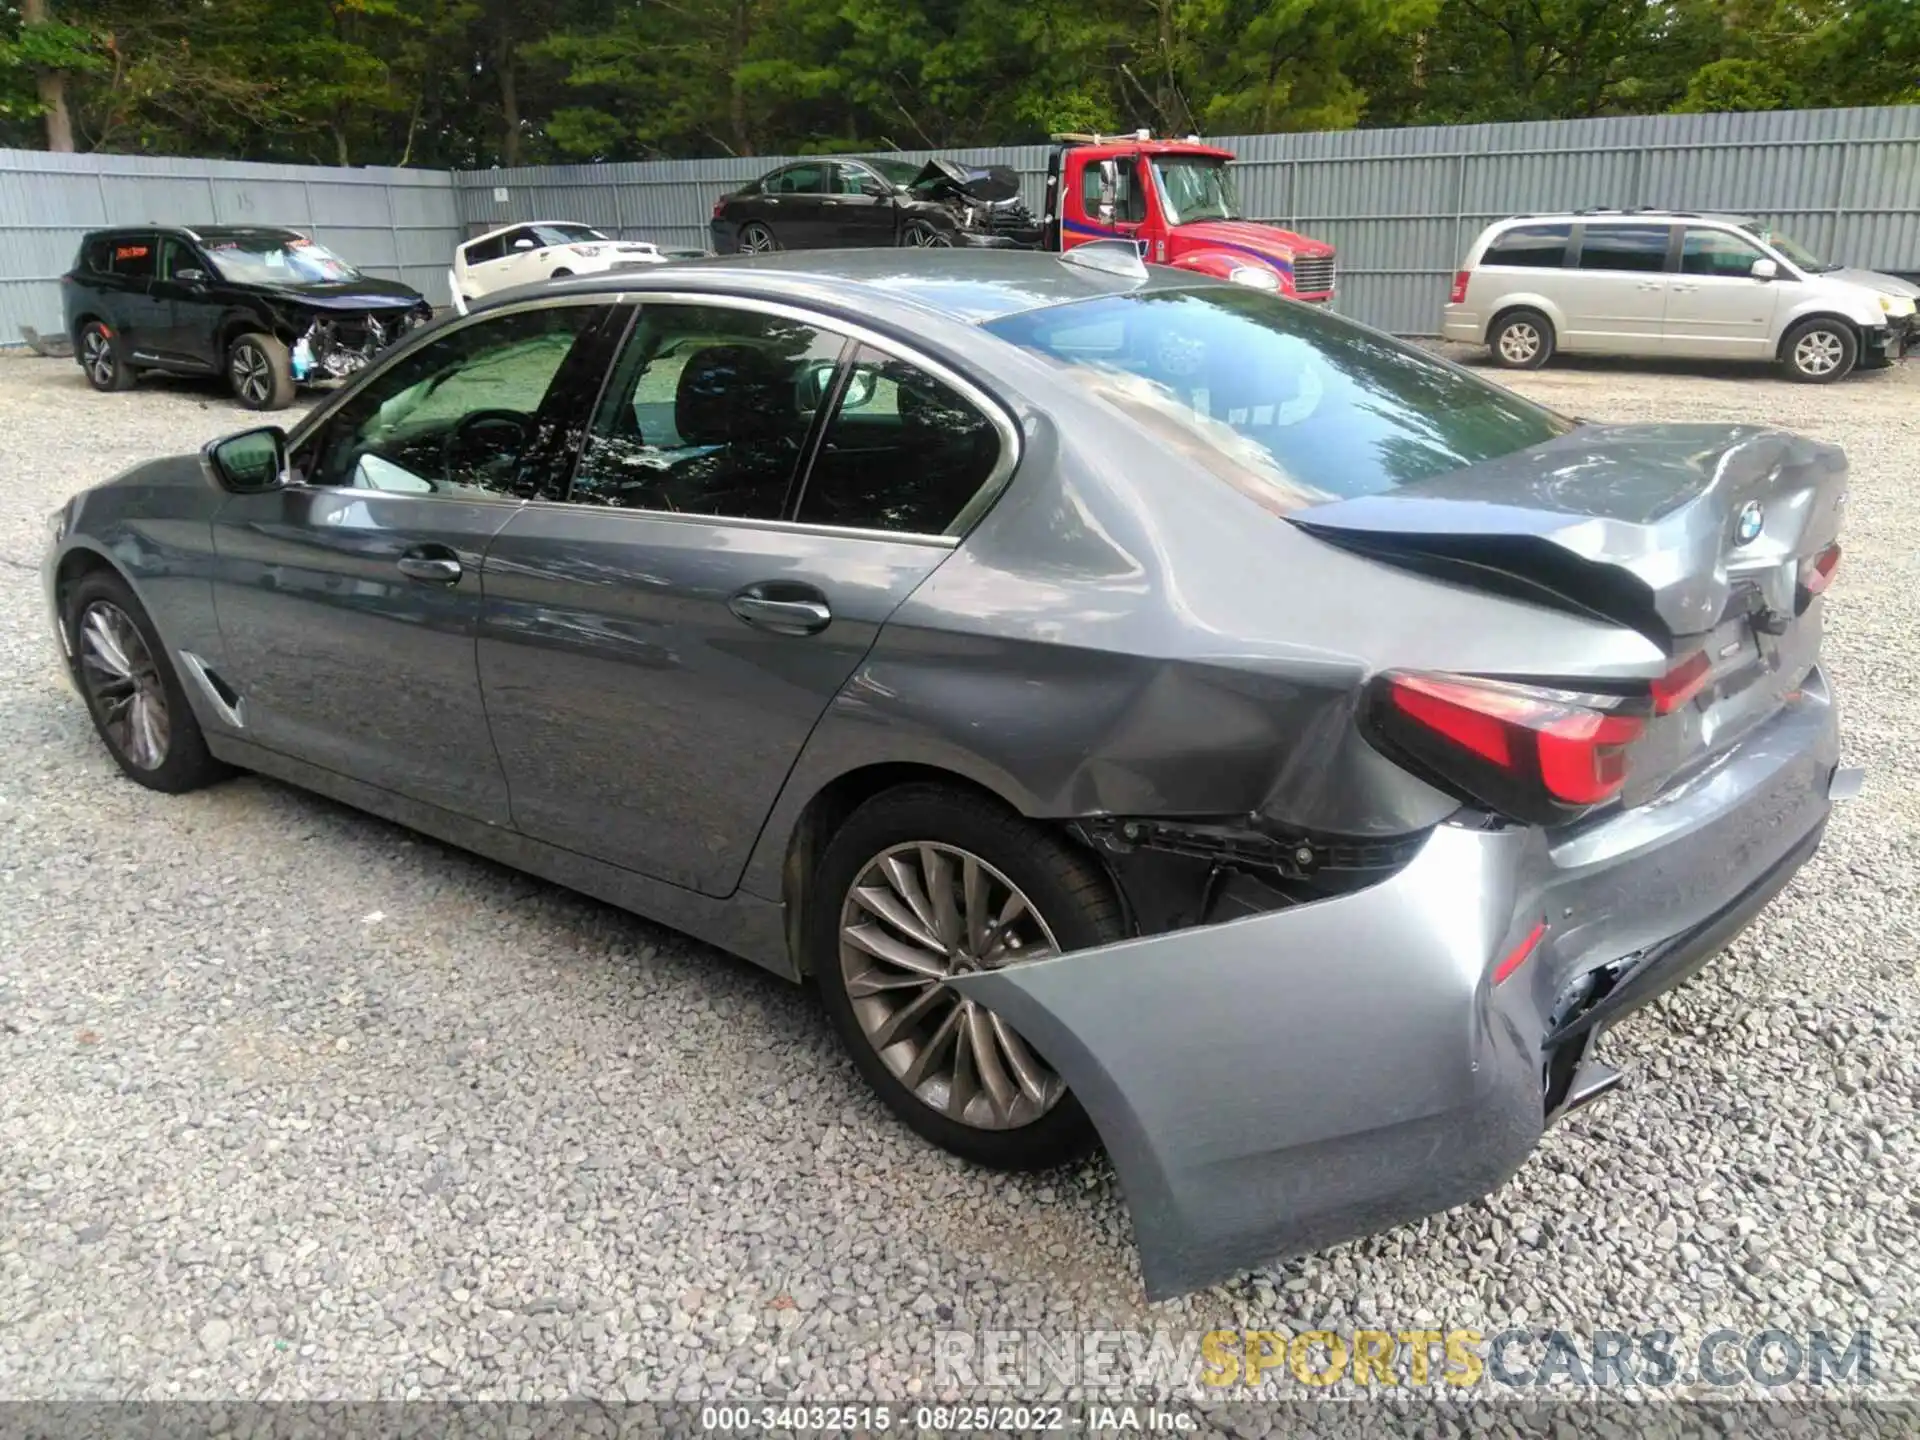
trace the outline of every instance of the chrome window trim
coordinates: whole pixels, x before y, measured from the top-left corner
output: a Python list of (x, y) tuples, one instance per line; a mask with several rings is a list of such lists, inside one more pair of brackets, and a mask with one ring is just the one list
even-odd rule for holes
[(888, 334), (828, 312), (785, 301), (717, 292), (669, 290), (621, 291), (614, 300), (639, 308), (650, 302), (695, 305), (768, 314), (813, 326), (873, 348), (917, 368), (954, 390), (983, 414), (996, 431), (1000, 444), (995, 464), (945, 532), (909, 532), (808, 524), (796, 520), (752, 521), (721, 516), (696, 516), (674, 511), (593, 506), (568, 500), (535, 502), (610, 513), (655, 516), (681, 521), (702, 520), (718, 524), (742, 524), (791, 532), (828, 534), (849, 538), (886, 538), (954, 547), (994, 503), (1010, 481), (1022, 455), (1021, 431), (1002, 401), (955, 369)]

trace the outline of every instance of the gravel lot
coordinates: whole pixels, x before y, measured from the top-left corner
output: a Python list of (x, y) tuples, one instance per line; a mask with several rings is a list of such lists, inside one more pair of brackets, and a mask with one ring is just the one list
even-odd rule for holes
[(73, 490), (246, 423), (217, 393), (180, 384), (96, 396), (71, 363), (10, 358), (0, 366), (0, 1376), (0, 1396), (33, 1397), (932, 1396), (934, 1330), (1421, 1327), (1871, 1328), (1883, 1379), (1920, 1391), (1920, 1127), (1920, 744), (1920, 363), (1820, 390), (1741, 373), (1566, 364), (1517, 384), (1569, 412), (1607, 420), (1737, 419), (1781, 424), (1845, 444), (1854, 462), (1846, 561), (1831, 602), (1827, 657), (1843, 698), (1849, 762), (1869, 767), (1868, 785), (1792, 889), (1705, 976), (1615, 1032), (1608, 1057), (1631, 1072), (1630, 1087), (1556, 1130), (1513, 1183), (1484, 1203), (1162, 1306), (1142, 1302), (1126, 1213), (1105, 1163), (1034, 1179), (976, 1174), (914, 1140), (865, 1094), (807, 994), (658, 927), (291, 789), (251, 778), (175, 800), (119, 778), (56, 672), (36, 574), (45, 514)]

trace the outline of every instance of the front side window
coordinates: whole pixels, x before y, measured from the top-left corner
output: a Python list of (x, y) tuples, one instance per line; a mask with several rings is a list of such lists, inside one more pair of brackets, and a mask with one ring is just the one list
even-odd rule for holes
[(1575, 423), (1399, 341), (1365, 330), (1320, 309), (1242, 287), (1225, 285), (1187, 290), (1150, 290), (1041, 308), (991, 321), (984, 328), (1057, 364), (1073, 380), (1139, 425), (1150, 443), (1184, 456), (1275, 512), (1342, 498), (1385, 492), (1542, 443), (1572, 429)]
[(1750, 224), (1743, 227), (1762, 241), (1770, 245), (1795, 266), (1806, 273), (1823, 273), (1841, 268), (1838, 264), (1823, 259), (1791, 237), (1757, 224)]
[(410, 353), (362, 385), (327, 422), (314, 462), (304, 470), (306, 483), (412, 494), (441, 494), (464, 498), (531, 495), (539, 486), (533, 468), (542, 451), (546, 425), (563, 399), (554, 383), (577, 340), (601, 312), (599, 306), (553, 306), (490, 317), (456, 329)]
[(1481, 266), (1502, 266), (1528, 268), (1559, 268), (1564, 266), (1572, 228), (1570, 224), (1518, 226), (1502, 232), (1489, 243), (1480, 261)]
[(592, 227), (581, 224), (563, 223), (559, 224), (538, 224), (529, 228), (542, 247), (590, 243), (609, 243), (611, 237)]
[(163, 237), (160, 243), (159, 278), (171, 279), (177, 276), (181, 270), (200, 268), (200, 261), (185, 243), (172, 237)]
[(1670, 238), (1670, 227), (1653, 225), (1622, 226), (1590, 225), (1585, 228), (1578, 266), (1583, 270), (1634, 272), (1659, 272), (1664, 271)]
[(236, 283), (275, 285), (349, 281), (359, 278), (359, 271), (325, 247), (303, 237), (267, 238), (249, 236), (216, 238), (207, 242), (208, 258), (223, 279)]
[(1196, 221), (1240, 218), (1243, 213), (1235, 185), (1226, 161), (1202, 156), (1163, 155), (1152, 158), (1152, 168), (1159, 185), (1168, 224), (1177, 225)]
[(950, 530), (988, 479), (1001, 455), (1001, 436), (979, 408), (951, 387), (909, 363), (863, 346), (857, 353), (809, 474), (796, 518), (805, 523), (935, 536)]
[[(1135, 164), (1132, 160), (1122, 159), (1115, 162), (1115, 184), (1112, 219), (1116, 223), (1142, 223), (1146, 217), (1145, 199)], [(1087, 218), (1097, 221), (1101, 219), (1102, 171), (1098, 162), (1089, 160), (1084, 167), (1082, 175), (1082, 202)]]
[(568, 499), (578, 504), (746, 519), (779, 519), (785, 514), (790, 486), (819, 404), (845, 344), (843, 337), (784, 317), (728, 307), (654, 303), (643, 306), (594, 417)]
[(1683, 237), (1681, 268), (1683, 274), (1695, 275), (1750, 278), (1753, 264), (1765, 257), (1757, 246), (1728, 232), (1708, 229), (1688, 228)]

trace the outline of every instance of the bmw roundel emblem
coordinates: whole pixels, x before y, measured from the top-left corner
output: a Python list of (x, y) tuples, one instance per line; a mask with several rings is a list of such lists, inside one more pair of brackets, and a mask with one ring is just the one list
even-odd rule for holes
[(1750, 501), (1739, 511), (1736, 522), (1735, 533), (1736, 543), (1743, 545), (1751, 542), (1759, 536), (1763, 528), (1765, 516), (1764, 507), (1757, 501)]

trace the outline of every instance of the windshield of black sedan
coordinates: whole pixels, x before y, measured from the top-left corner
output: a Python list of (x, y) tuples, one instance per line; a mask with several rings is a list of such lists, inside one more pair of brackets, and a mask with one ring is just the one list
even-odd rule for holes
[(1235, 219), (1242, 215), (1237, 189), (1224, 160), (1201, 156), (1159, 155), (1152, 158), (1151, 162), (1168, 222), (1175, 225), (1205, 220)]
[(361, 277), (354, 267), (319, 244), (300, 238), (286, 240), (224, 239), (206, 242), (207, 256), (223, 278), (234, 283), (269, 284), (298, 284), (350, 281)]
[(890, 184), (900, 187), (909, 186), (925, 168), (923, 164), (890, 159), (868, 158), (859, 162), (871, 168)]
[(1542, 443), (1574, 428), (1571, 421), (1384, 335), (1363, 329), (1318, 308), (1243, 287), (1225, 285), (1191, 290), (1153, 290), (1037, 309), (991, 321), (985, 329), (1064, 366), (1072, 377), (1139, 423), (1163, 445), (1187, 456), (1275, 511), (1390, 490)]

